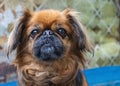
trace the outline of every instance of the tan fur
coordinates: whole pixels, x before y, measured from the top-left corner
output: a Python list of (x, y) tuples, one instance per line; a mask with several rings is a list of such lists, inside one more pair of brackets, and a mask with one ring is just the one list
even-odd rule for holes
[[(19, 82), (20, 86), (51, 86), (46, 82), (50, 82), (49, 81), (55, 84), (55, 86), (74, 86), (74, 81), (78, 71), (80, 69), (79, 64), (83, 65), (84, 63), (84, 58), (83, 53), (86, 51), (91, 51), (91, 46), (89, 41), (86, 35), (85, 34), (86, 32), (81, 29), (84, 29), (81, 24), (77, 18), (77, 12), (74, 11), (69, 9), (65, 9), (64, 11), (60, 12), (61, 11), (51, 10), (44, 10), (37, 12), (32, 12), (28, 10), (26, 10), (23, 14), (23, 16), (17, 21), (19, 21), (17, 25), (15, 25), (15, 27), (10, 36), (8, 43), (8, 54), (12, 52), (15, 49), (17, 49), (17, 54), (14, 63), (17, 67)], [(54, 60), (56, 61), (50, 62), (40, 61), (36, 59), (35, 58), (32, 51), (33, 49), (33, 45), (35, 40), (28, 38), (31, 31), (34, 29), (35, 25), (39, 26), (41, 31), (48, 27), (52, 29), (51, 30), (55, 31), (57, 29), (61, 27), (65, 28), (69, 36), (65, 37), (65, 39), (63, 39), (56, 33), (60, 39), (63, 43), (66, 49), (66, 51), (62, 59)], [(87, 83), (83, 74), (83, 85), (81, 86), (87, 86)], [(82, 40), (83, 35), (85, 35), (83, 39)], [(81, 39), (79, 38), (80, 36), (81, 38)]]

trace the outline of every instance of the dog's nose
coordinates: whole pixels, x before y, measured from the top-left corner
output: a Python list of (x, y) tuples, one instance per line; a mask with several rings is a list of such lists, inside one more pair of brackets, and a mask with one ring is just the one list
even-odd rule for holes
[(43, 33), (44, 36), (48, 36), (53, 35), (53, 31), (49, 30), (45, 30)]

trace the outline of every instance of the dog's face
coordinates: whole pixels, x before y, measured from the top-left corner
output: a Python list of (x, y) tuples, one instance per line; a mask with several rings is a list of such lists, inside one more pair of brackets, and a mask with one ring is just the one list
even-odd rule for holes
[(33, 52), (34, 56), (39, 59), (41, 60), (45, 60), (46, 61), (59, 59), (65, 56), (68, 51), (70, 51), (69, 48), (71, 45), (71, 40), (70, 35), (72, 35), (71, 33), (71, 29), (68, 25), (67, 23), (67, 19), (63, 16), (63, 14), (57, 11), (49, 10), (50, 11), (46, 10), (45, 11), (41, 11), (33, 15), (33, 16), (29, 22), (29, 24), (28, 28), (26, 32), (27, 32), (27, 36), (29, 39), (28, 45), (34, 47), (29, 47), (30, 52)]
[(20, 54), (19, 52), (23, 52), (31, 54), (34, 58), (38, 58), (37, 59), (46, 61), (51, 60), (61, 59), (65, 56), (71, 54), (78, 53), (81, 51), (91, 50), (90, 49), (90, 47), (89, 42), (86, 36), (84, 31), (81, 29), (83, 28), (76, 17), (76, 12), (73, 11), (69, 9), (67, 9), (63, 11), (62, 12), (54, 10), (44, 10), (37, 12), (34, 13), (29, 11), (30, 10), (26, 10), (21, 18), (19, 19), (12, 32), (8, 42), (8, 53), (17, 48), (19, 54)]

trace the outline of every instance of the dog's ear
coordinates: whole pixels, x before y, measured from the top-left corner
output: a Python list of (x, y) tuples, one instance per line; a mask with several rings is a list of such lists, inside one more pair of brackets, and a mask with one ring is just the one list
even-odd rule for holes
[(20, 41), (21, 35), (23, 31), (26, 27), (27, 24), (29, 20), (32, 15), (32, 12), (30, 10), (26, 9), (25, 11), (24, 9), (22, 16), (15, 22), (14, 27), (11, 33), (10, 34), (9, 39), (8, 37), (7, 50), (7, 54), (8, 56), (10, 52), (11, 53), (14, 49), (15, 51), (16, 47), (20, 44)]
[(91, 52), (92, 51), (92, 47), (90, 42), (87, 36), (85, 29), (85, 27), (83, 27), (83, 26), (80, 22), (78, 17), (78, 13), (80, 12), (77, 12), (71, 9), (65, 9), (63, 12), (63, 13), (66, 17), (68, 21), (72, 27), (73, 31), (73, 36), (75, 40), (76, 38), (75, 42), (76, 40), (76, 48), (77, 48), (81, 51), (90, 51)]

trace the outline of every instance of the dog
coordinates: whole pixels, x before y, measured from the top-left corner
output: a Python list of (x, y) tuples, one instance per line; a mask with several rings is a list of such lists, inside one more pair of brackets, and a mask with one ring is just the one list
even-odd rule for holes
[(75, 11), (71, 9), (67, 8), (66, 10), (60, 11), (51, 9), (47, 9), (36, 12), (33, 12), (27, 9), (23, 12), (23, 15), (17, 20), (11, 33), (8, 40), (7, 51), (8, 56), (14, 50), (16, 50), (16, 57), (13, 63), (17, 68), (18, 80), (19, 86), (88, 86), (87, 81), (84, 75), (81, 70), (82, 70), (82, 66), (84, 66), (85, 59), (84, 56), (84, 52), (89, 51), (87, 52), (91, 52), (92, 48), (91, 44), (89, 40), (86, 32), (85, 29), (78, 19), (78, 12)]

